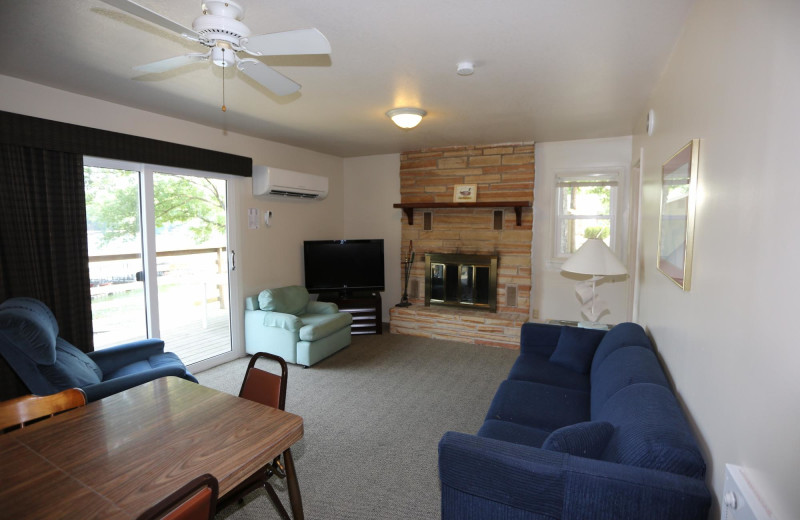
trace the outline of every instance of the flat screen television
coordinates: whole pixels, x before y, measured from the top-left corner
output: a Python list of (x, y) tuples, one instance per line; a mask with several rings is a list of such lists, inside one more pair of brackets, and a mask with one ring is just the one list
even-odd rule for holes
[(385, 291), (383, 239), (360, 239), (358, 240), (320, 240), (304, 242), (304, 260), (305, 284), (308, 291), (312, 293), (331, 292), (339, 292), (342, 296), (350, 295), (355, 291)]

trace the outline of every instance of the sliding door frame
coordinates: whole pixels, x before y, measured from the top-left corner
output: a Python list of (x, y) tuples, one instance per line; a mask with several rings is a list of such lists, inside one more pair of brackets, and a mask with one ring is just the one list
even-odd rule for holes
[[(154, 173), (214, 178), (226, 181), (226, 226), (228, 265), (229, 310), (231, 351), (190, 365), (190, 370), (201, 371), (231, 360), (244, 356), (244, 336), (242, 322), (238, 317), (243, 315), (241, 270), (237, 269), (235, 261), (236, 252), (239, 248), (240, 233), (237, 219), (239, 200), (236, 184), (240, 177), (228, 174), (127, 161), (84, 156), (84, 166), (134, 171), (139, 172), (141, 189), (140, 200), (140, 219), (142, 230), (142, 245), (143, 261), (146, 265), (146, 273), (157, 273), (155, 225), (154, 182)], [(145, 276), (146, 319), (148, 336), (160, 333), (158, 298), (153, 297), (157, 292), (157, 276)]]

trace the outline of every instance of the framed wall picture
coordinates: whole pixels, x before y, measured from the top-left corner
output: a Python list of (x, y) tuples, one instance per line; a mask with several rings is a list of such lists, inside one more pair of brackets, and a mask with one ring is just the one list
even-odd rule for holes
[(662, 166), (662, 184), (657, 268), (670, 279), (685, 291), (690, 290), (695, 210), (697, 191), (699, 152), (700, 139), (694, 139), (682, 148)]
[(476, 202), (477, 194), (477, 184), (457, 184), (454, 188), (453, 202)]

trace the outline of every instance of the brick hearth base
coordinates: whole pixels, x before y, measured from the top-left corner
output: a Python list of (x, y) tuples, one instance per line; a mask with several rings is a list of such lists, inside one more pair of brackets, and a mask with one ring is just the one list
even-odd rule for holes
[(394, 334), (412, 335), (468, 343), (515, 349), (519, 349), (520, 327), (528, 319), (524, 315), (512, 313), (492, 313), (443, 307), (427, 307), (420, 305), (413, 305), (409, 307), (393, 307), (390, 312), (390, 331)]

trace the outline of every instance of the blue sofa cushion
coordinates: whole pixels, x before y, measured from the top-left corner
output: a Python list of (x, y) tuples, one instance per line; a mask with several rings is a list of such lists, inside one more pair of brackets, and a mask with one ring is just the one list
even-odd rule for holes
[(560, 337), (562, 326), (554, 324), (542, 323), (528, 322), (521, 325), (520, 352), (523, 354), (531, 353), (548, 357), (552, 354), (557, 344)]
[(478, 436), (539, 448), (548, 436), (549, 432), (538, 428), (516, 424), (508, 421), (494, 420), (489, 419), (485, 421), (477, 433)]
[(579, 373), (588, 373), (597, 347), (606, 334), (606, 331), (564, 326), (562, 330), (554, 352), (549, 358), (551, 362)]
[(543, 449), (567, 453), (571, 455), (596, 459), (601, 457), (614, 430), (614, 425), (604, 421), (596, 421), (592, 422), (582, 422), (560, 428), (552, 432), (545, 440), (542, 445)]
[(82, 387), (102, 381), (103, 374), (97, 364), (84, 353), (61, 338), (58, 337), (56, 347), (56, 359), (54, 365), (40, 365), (40, 371), (49, 382), (59, 390), (63, 390), (69, 388)]
[(663, 371), (654, 353), (646, 347), (634, 346), (629, 346), (615, 350), (604, 360), (592, 375), (591, 400), (591, 416), (595, 418), (607, 400), (621, 389), (633, 384), (644, 383), (653, 383), (669, 388), (669, 384)]
[(299, 286), (289, 286), (272, 289), (267, 289), (261, 292), (258, 297), (259, 305), (261, 310), (279, 312), (298, 315), (304, 312), (309, 300), (309, 295), (305, 287)]
[(33, 298), (19, 297), (8, 299), (0, 305), (0, 329), (4, 330), (8, 338), (16, 348), (36, 363), (42, 365), (52, 365), (56, 360), (56, 340), (59, 331), (57, 321), (48, 307), (40, 301)]
[(611, 422), (616, 428), (602, 456), (602, 460), (669, 472), (695, 478), (703, 478), (705, 474), (705, 463), (676, 399), (669, 389), (658, 384), (641, 383), (624, 387), (609, 398), (595, 419)]
[(493, 419), (512, 422), (526, 426), (538, 428), (549, 432), (567, 425), (589, 420), (589, 392), (525, 381), (505, 380), (500, 385), (491, 403), (485, 419)]
[(652, 350), (652, 345), (644, 330), (640, 325), (629, 322), (617, 324), (607, 332), (598, 346), (591, 364), (591, 372), (593, 373), (606, 357), (615, 350), (622, 347), (634, 345), (646, 347)]
[(518, 356), (508, 375), (508, 379), (529, 381), (579, 390), (590, 391), (590, 380), (588, 375), (579, 373), (550, 362), (548, 357), (532, 353), (528, 354), (524, 353)]

